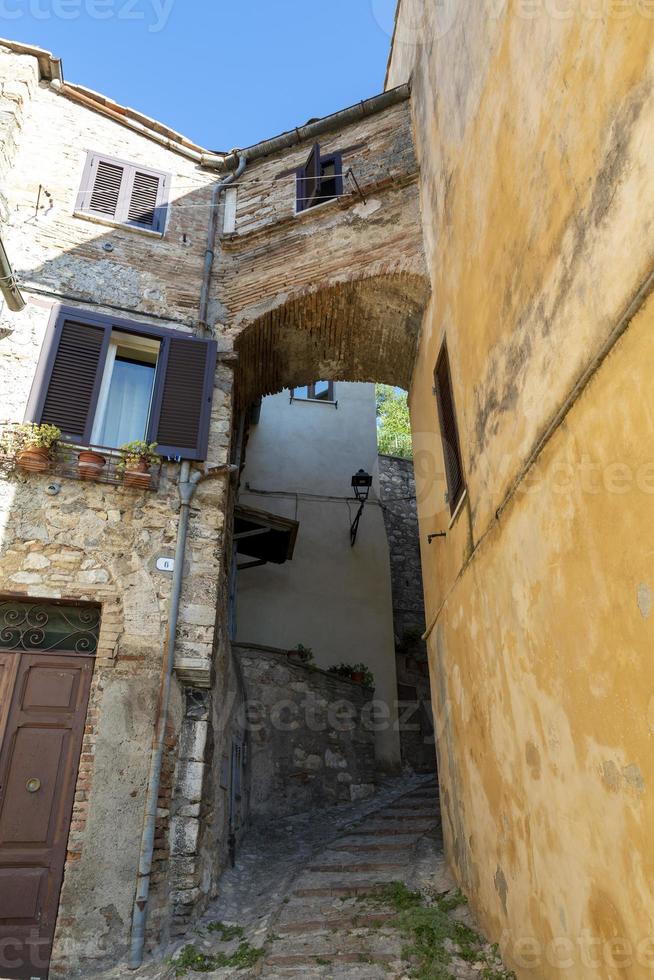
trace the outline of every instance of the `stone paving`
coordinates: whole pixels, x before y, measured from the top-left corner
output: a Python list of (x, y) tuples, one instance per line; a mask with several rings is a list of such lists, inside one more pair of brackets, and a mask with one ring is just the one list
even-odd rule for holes
[[(430, 897), (454, 892), (454, 884), (445, 865), (441, 840), (437, 790), (433, 777), (411, 776), (387, 781), (373, 799), (358, 804), (315, 811), (253, 828), (242, 845), (235, 867), (222, 876), (220, 893), (194, 931), (167, 953), (167, 963), (150, 963), (131, 976), (163, 980), (179, 975), (226, 980), (233, 977), (281, 980), (288, 978), (333, 978), (339, 980), (380, 980), (409, 978), (412, 967), (403, 956), (407, 940), (395, 923), (398, 913), (380, 895), (399, 882)], [(449, 976), (463, 980), (508, 976), (484, 945), (479, 960), (461, 959), (452, 945), (452, 959), (445, 972), (434, 972), (433, 977)], [(239, 965), (213, 969), (215, 958), (235, 955)], [(474, 928), (467, 906), (451, 913)], [(106, 980), (122, 975), (116, 972), (106, 975)]]

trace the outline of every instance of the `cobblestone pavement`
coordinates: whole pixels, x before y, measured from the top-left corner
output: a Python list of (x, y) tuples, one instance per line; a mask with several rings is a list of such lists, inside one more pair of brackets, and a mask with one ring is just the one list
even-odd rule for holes
[[(278, 980), (285, 978), (333, 978), (337, 980), (382, 980), (408, 978), (413, 967), (406, 959), (407, 935), (399, 926), (398, 907), (388, 900), (389, 891), (398, 890), (400, 900), (410, 894), (407, 889), (421, 891), (429, 908), (454, 893), (454, 884), (446, 868), (442, 848), (436, 784), (430, 777), (411, 776), (387, 781), (372, 800), (308, 813), (253, 828), (247, 835), (234, 868), (225, 873), (220, 884), (220, 893), (194, 931), (167, 953), (177, 962), (151, 963), (130, 976), (163, 980), (179, 975), (226, 980), (233, 977)], [(420, 976), (469, 979), (509, 977), (482, 940), (474, 944), (474, 954), (461, 959), (458, 947), (447, 938), (443, 939), (452, 961)], [(448, 922), (458, 921), (475, 928), (466, 905), (452, 910)], [(115, 972), (105, 975), (108, 980), (122, 975)], [(231, 965), (212, 968), (228, 960)]]

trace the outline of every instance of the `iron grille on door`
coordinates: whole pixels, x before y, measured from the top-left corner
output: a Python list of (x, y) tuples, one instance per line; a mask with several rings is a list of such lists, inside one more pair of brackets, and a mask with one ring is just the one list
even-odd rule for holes
[(446, 474), (450, 512), (454, 513), (463, 495), (465, 487), (458, 432), (447, 349), (444, 342), (438, 359), (435, 371), (435, 386)]

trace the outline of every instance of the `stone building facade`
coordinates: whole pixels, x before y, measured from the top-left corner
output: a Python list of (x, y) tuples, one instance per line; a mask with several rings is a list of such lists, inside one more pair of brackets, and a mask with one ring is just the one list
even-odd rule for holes
[[(51, 973), (84, 978), (125, 955), (148, 903), (134, 897), (148, 869), (138, 865), (155, 730), (161, 732), (163, 753), (148, 941), (156, 942), (203, 904), (212, 889), (230, 837), (229, 761), (238, 738), (238, 685), (227, 642), (227, 603), (233, 485), (229, 467), (238, 466), (245, 413), (260, 396), (321, 379), (386, 382), (410, 389), (429, 656), (434, 687), (444, 833), (451, 863), (485, 928), (520, 975), (642, 978), (650, 973), (654, 898), (647, 870), (652, 841), (652, 563), (652, 285), (651, 165), (654, 124), (654, 24), (644, 4), (554, 6), (401, 0), (384, 95), (225, 157), (209, 154), (157, 123), (63, 80), (60, 63), (44, 52), (7, 42), (0, 53), (2, 234), (29, 305), (21, 314), (1, 313), (3, 417), (10, 423), (23, 419), (43, 349), (57, 337), (49, 317), (63, 303), (73, 327), (126, 330), (169, 347), (194, 338), (216, 350), (210, 417), (195, 403), (208, 439), (206, 450), (171, 443), (156, 490), (17, 471), (9, 460), (2, 480), (0, 598), (15, 620), (30, 605), (101, 612), (95, 657), (62, 663), (55, 691), (59, 718), (75, 693), (89, 688), (65, 862)], [(126, 162), (145, 199), (149, 180), (168, 180), (164, 231), (79, 216), (78, 196), (98, 156)], [(187, 512), (190, 473), (200, 481), (191, 503), (178, 626), (171, 634), (175, 658), (168, 713), (157, 710), (173, 589), (166, 567)], [(35, 664), (33, 649), (6, 654), (2, 674)], [(40, 801), (38, 773), (26, 772), (21, 787)], [(37, 659), (35, 709), (49, 661)], [(31, 876), (32, 909), (38, 905), (38, 878)]]
[[(319, 376), (407, 383), (427, 293), (407, 86), (228, 158), (207, 153), (160, 124), (62, 79), (61, 64), (46, 52), (5, 41), (0, 51), (3, 110), (3, 238), (28, 306), (21, 314), (0, 313), (7, 337), (2, 341), (3, 432), (25, 419), (63, 423), (85, 403), (84, 432), (60, 447), (48, 473), (24, 472), (7, 450), (2, 460), (0, 602), (3, 616), (3, 765), (10, 766), (9, 748), (20, 710), (41, 710), (15, 681), (19, 670), (39, 679), (56, 667), (75, 699), (80, 763), (71, 749), (64, 765), (73, 812), (56, 827), (64, 886), (40, 919), (42, 899), (33, 873), (23, 872), (0, 844), (0, 865), (29, 885), (30, 898), (11, 911), (2, 938), (16, 941), (10, 918), (32, 919), (39, 959), (30, 974), (87, 978), (108, 965), (140, 959), (139, 931), (147, 914), (146, 950), (182, 928), (213, 892), (237, 830), (231, 790), (245, 762), (234, 748), (242, 744), (241, 689), (227, 638), (234, 472), (240, 464), (242, 415), (256, 397), (288, 384), (308, 383)], [(80, 479), (75, 453), (95, 442), (94, 406), (109, 405), (107, 350), (128, 338), (145, 353), (136, 364), (150, 363), (157, 349), (149, 433), (156, 417), (166, 450), (148, 490), (126, 485), (115, 466), (115, 444), (98, 479)], [(317, 141), (341, 156), (343, 187), (319, 207), (297, 212), (297, 171)], [(38, 634), (9, 625), (37, 621), (49, 625), (67, 615), (94, 617), (100, 629), (89, 656), (81, 648), (47, 650), (47, 629)], [(2, 805), (41, 814), (39, 788), (55, 786), (53, 774), (29, 773), (30, 798), (11, 793)], [(217, 191), (246, 165), (249, 180), (235, 184), (236, 200)], [(147, 228), (131, 217), (147, 213), (148, 188), (158, 181)], [(58, 723), (72, 709), (73, 701), (49, 706)], [(87, 345), (65, 371), (70, 342)], [(174, 439), (180, 417), (197, 439)], [(218, 246), (212, 268), (207, 243), (217, 228)], [(267, 351), (272, 330), (280, 330), (286, 341)], [(124, 183), (112, 199), (111, 182), (118, 166)], [(79, 678), (92, 675), (87, 702)], [(168, 655), (174, 656), (170, 687), (166, 686)], [(188, 513), (188, 536), (181, 554), (182, 529)], [(103, 337), (92, 358), (90, 337)], [(31, 936), (20, 933), (19, 956)], [(59, 697), (57, 684), (40, 697)]]

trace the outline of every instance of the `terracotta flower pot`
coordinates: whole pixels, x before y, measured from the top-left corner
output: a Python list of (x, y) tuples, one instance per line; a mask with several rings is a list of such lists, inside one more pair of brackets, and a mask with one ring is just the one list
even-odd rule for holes
[(123, 480), (124, 485), (135, 488), (146, 489), (149, 487), (151, 478), (149, 471), (149, 465), (146, 459), (140, 458), (136, 461), (128, 460), (125, 470)]
[(31, 472), (46, 472), (50, 467), (50, 450), (46, 447), (26, 446), (17, 453), (16, 458), (17, 465), (22, 469)]
[(105, 457), (101, 454), (91, 450), (84, 450), (79, 452), (78, 457), (78, 467), (79, 473), (82, 479), (97, 479), (102, 475), (102, 471), (106, 463)]

